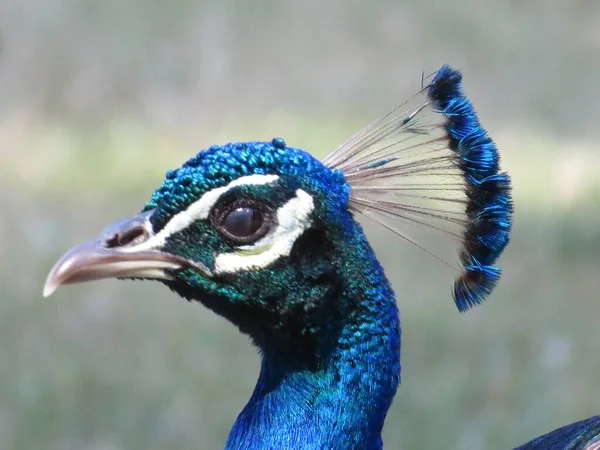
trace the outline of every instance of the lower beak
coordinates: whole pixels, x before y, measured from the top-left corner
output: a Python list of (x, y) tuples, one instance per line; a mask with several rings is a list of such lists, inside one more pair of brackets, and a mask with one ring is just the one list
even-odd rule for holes
[(148, 244), (153, 234), (149, 218), (154, 211), (147, 211), (133, 218), (120, 221), (108, 227), (96, 238), (74, 248), (68, 252), (53, 266), (44, 285), (43, 296), (48, 297), (58, 289), (61, 285), (108, 278), (121, 278), (174, 279), (166, 272), (186, 267), (193, 267), (207, 273), (204, 267), (180, 257), (154, 249), (148, 248)]

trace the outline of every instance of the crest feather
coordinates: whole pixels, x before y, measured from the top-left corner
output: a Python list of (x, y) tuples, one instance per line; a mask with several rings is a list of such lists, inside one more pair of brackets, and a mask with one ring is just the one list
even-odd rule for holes
[(421, 90), (409, 100), (399, 105), (354, 135), (350, 139), (328, 155), (323, 161), (329, 168), (341, 170), (351, 188), (350, 209), (376, 222), (429, 253), (436, 254), (406, 234), (405, 229), (407, 224), (440, 232), (460, 242), (461, 248), (458, 255), (460, 275), (454, 281), (453, 296), (458, 309), (462, 312), (483, 301), (494, 288), (500, 276), (500, 269), (493, 265), (508, 243), (513, 210), (509, 175), (499, 172), (499, 154), (494, 143), (480, 124), (471, 103), (462, 93), (462, 74), (444, 65), (426, 86), (422, 80)]

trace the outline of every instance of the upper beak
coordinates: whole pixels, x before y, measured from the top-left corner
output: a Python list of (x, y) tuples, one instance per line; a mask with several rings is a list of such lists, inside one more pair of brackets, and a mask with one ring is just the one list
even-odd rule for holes
[(106, 278), (140, 278), (173, 279), (165, 270), (171, 270), (187, 267), (193, 267), (205, 273), (209, 273), (203, 266), (180, 257), (151, 248), (151, 239), (154, 235), (149, 219), (154, 211), (147, 211), (133, 218), (120, 221), (108, 227), (97, 237), (70, 250), (53, 266), (44, 285), (43, 296), (48, 297), (62, 285)]

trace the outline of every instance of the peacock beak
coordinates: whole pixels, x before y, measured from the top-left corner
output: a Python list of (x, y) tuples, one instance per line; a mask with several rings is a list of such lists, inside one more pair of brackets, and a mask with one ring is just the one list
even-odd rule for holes
[(47, 297), (54, 293), (61, 285), (110, 278), (140, 278), (169, 280), (173, 277), (167, 272), (185, 267), (193, 267), (203, 272), (209, 273), (204, 267), (180, 257), (152, 248), (152, 238), (154, 234), (149, 219), (154, 211), (146, 211), (133, 218), (122, 220), (108, 227), (97, 237), (72, 249), (59, 259), (50, 272), (46, 280), (43, 290), (43, 296)]

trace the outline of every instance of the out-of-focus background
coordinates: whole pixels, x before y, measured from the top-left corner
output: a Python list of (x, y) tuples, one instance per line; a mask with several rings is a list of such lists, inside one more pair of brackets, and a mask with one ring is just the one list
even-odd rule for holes
[(161, 0), (2, 0), (0, 12), (0, 449), (221, 449), (230, 426), (250, 394), (259, 369), (255, 349), (232, 326), (201, 307), (181, 300), (157, 283), (106, 281), (64, 288), (48, 300), (40, 298), (43, 281), (52, 264), (66, 249), (96, 234), (107, 223), (140, 210), (165, 173), (211, 143), (284, 137), (288, 143), (323, 156), (358, 128), (419, 89), (420, 77), (447, 62), (463, 71), (466, 89), (484, 124), (501, 148), (504, 168), (511, 172), (515, 188), (516, 214), (513, 239), (501, 261), (504, 279), (486, 304), (464, 315), (457, 314), (450, 295), (453, 273), (435, 259), (377, 229), (369, 228), (370, 237), (397, 290), (403, 319), (403, 383), (388, 417), (384, 437), (388, 449), (507, 449), (554, 428), (600, 412), (600, 181), (599, 128), (600, 6), (596, 0), (469, 1), (418, 0), (373, 2), (244, 0), (166, 2)]

